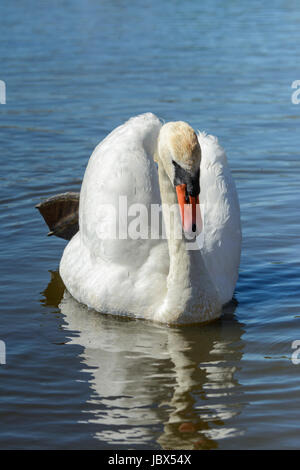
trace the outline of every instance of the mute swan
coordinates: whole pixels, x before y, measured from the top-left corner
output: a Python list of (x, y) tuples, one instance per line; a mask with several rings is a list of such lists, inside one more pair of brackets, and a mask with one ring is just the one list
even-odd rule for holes
[[(237, 194), (224, 151), (219, 145), (216, 138), (200, 132), (198, 136), (186, 122), (170, 122), (163, 125), (153, 113), (147, 113), (132, 118), (109, 134), (96, 148), (90, 158), (81, 187), (79, 207), (79, 232), (78, 227), (78, 197), (75, 193), (56, 196), (37, 206), (54, 234), (70, 240), (65, 249), (60, 264), (60, 274), (67, 289), (76, 300), (100, 312), (122, 315), (129, 315), (171, 324), (201, 322), (206, 322), (217, 318), (221, 315), (222, 305), (231, 300), (237, 279), (241, 246), (240, 212)], [(125, 197), (129, 208), (137, 202), (150, 210), (152, 205), (162, 203), (162, 210), (168, 239), (110, 237), (116, 215), (120, 225), (123, 216), (120, 212), (120, 197)], [(192, 233), (199, 229), (198, 198), (200, 192), (201, 214), (203, 225), (203, 241), (201, 249), (190, 250), (186, 237), (176, 238), (173, 233)], [(166, 216), (167, 209), (179, 202), (180, 209), (173, 212), (173, 219)], [(186, 205), (190, 208), (190, 212), (182, 211)]]

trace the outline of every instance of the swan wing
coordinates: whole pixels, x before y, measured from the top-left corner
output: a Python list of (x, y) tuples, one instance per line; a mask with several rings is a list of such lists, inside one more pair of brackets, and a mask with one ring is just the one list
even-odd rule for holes
[(204, 228), (202, 254), (206, 267), (217, 290), (222, 304), (229, 302), (232, 297), (237, 280), (240, 260), (241, 246), (240, 208), (235, 184), (228, 165), (224, 149), (220, 146), (216, 137), (207, 135), (203, 132), (199, 132), (198, 137), (202, 152), (200, 172), (200, 199), (201, 209), (203, 213)]
[[(96, 258), (100, 256), (107, 261), (128, 264), (142, 265), (152, 241), (139, 240), (125, 236), (127, 229), (134, 228), (134, 224), (130, 225), (136, 208), (137, 214), (141, 208), (141, 217), (143, 218), (143, 205), (149, 210), (151, 204), (160, 204), (160, 193), (158, 179), (158, 173), (153, 160), (157, 139), (161, 124), (158, 118), (151, 113), (147, 113), (133, 118), (117, 128), (97, 146), (88, 163), (81, 188), (79, 214), (79, 225), (83, 242), (89, 246), (92, 255)], [(126, 218), (128, 210), (131, 217)], [(133, 206), (137, 204), (142, 207)]]
[(75, 299), (99, 311), (121, 314), (129, 312), (139, 315), (152, 315), (149, 309), (154, 309), (163, 296), (169, 262), (166, 241), (141, 236), (135, 231), (136, 237), (127, 236), (127, 229), (134, 228), (136, 214), (144, 226), (153, 204), (160, 205), (160, 194), (157, 171), (153, 157), (156, 148), (157, 138), (162, 124), (155, 115), (148, 113), (133, 118), (117, 128), (98, 145), (91, 156), (86, 169), (80, 193), (79, 214), (79, 231), (66, 247), (60, 265), (60, 273), (67, 288)]

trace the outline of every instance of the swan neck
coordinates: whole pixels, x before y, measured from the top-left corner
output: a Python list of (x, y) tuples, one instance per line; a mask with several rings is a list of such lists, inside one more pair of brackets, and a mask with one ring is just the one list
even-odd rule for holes
[(187, 305), (192, 297), (192, 291), (195, 284), (194, 274), (197, 270), (194, 265), (197, 264), (198, 256), (194, 253), (195, 256), (190, 256), (190, 252), (186, 248), (186, 243), (182, 235), (182, 227), (177, 198), (174, 188), (169, 178), (161, 164), (159, 164), (159, 182), (161, 195), (162, 209), (166, 234), (168, 243), (169, 256), (170, 262), (167, 280), (167, 293), (163, 308), (163, 314), (168, 316), (167, 321), (176, 321), (182, 312), (186, 310)]
[[(215, 288), (210, 278), (199, 248), (192, 250), (188, 249), (187, 243), (182, 234), (182, 224), (175, 190), (161, 163), (159, 161), (159, 182), (161, 195), (162, 209), (168, 244), (169, 256), (170, 262), (167, 280), (167, 293), (163, 305), (158, 313), (157, 320), (172, 323), (195, 321), (195, 317), (201, 321), (208, 321), (218, 316), (220, 311), (221, 305)], [(181, 236), (177, 237), (179, 231)]]

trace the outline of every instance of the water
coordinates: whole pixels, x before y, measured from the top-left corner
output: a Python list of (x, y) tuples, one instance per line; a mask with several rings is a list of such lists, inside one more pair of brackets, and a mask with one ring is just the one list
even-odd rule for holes
[[(300, 5), (297, 1), (250, 2), (207, 0), (178, 2), (105, 0), (25, 1), (17, 3), (2, 0), (1, 9), (0, 77), (7, 85), (7, 105), (0, 105), (1, 185), (0, 193), (1, 303), (0, 339), (6, 342), (6, 365), (1, 365), (0, 448), (191, 449), (271, 448), (292, 449), (299, 447), (300, 393), (300, 366), (292, 363), (292, 341), (300, 339), (299, 248), (299, 129), (300, 107), (291, 103), (291, 83), (300, 78), (298, 47), (300, 32)], [(44, 197), (68, 190), (79, 190), (85, 167), (92, 150), (105, 135), (129, 117), (150, 110), (166, 120), (186, 120), (193, 126), (217, 135), (226, 150), (239, 192), (244, 237), (240, 275), (233, 303), (226, 310), (221, 320), (204, 327), (169, 328), (140, 321), (125, 320), (86, 311), (70, 300), (60, 304), (64, 288), (57, 272), (65, 241), (46, 237), (47, 229), (34, 206)]]

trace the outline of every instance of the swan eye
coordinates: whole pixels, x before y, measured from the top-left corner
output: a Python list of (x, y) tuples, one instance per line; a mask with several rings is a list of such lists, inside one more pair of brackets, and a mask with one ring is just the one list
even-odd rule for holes
[(196, 172), (194, 176), (193, 176), (176, 162), (173, 159), (172, 161), (175, 170), (174, 181), (174, 185), (175, 187), (179, 185), (186, 184), (186, 197), (185, 197), (187, 204), (189, 201), (189, 196), (196, 197), (199, 195), (200, 191), (199, 176), (200, 178), (200, 169)]
[(185, 195), (185, 201), (188, 205), (190, 203), (189, 196), (186, 188)]
[(176, 186), (182, 184), (186, 184), (187, 177), (187, 173), (176, 161), (172, 160), (172, 164), (173, 164), (175, 170), (174, 181), (174, 186)]

